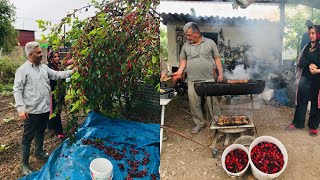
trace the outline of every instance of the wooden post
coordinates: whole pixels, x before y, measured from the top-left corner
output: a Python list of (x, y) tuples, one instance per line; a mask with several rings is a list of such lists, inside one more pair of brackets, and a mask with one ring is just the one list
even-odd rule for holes
[(180, 136), (193, 142), (199, 145), (203, 146), (212, 150), (213, 150), (210, 146), (202, 143), (193, 139), (192, 138), (187, 136), (182, 133), (177, 131), (172, 128), (167, 127), (163, 125), (160, 125), (160, 128), (162, 128), (174, 133)]

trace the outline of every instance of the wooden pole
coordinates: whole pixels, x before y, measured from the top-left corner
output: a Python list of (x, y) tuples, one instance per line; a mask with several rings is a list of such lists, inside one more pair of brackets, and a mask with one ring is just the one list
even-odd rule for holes
[(166, 127), (163, 125), (160, 126), (160, 127), (176, 134), (195, 143), (202, 146), (206, 147), (212, 150), (213, 150), (212, 148), (207, 145), (204, 144), (192, 139), (193, 138), (188, 137), (184, 134), (175, 130), (171, 128)]
[[(172, 107), (178, 110), (180, 110), (191, 116), (200, 120), (202, 121), (204, 120), (195, 115), (190, 112), (188, 112), (188, 111), (181, 108), (176, 107)], [(209, 127), (210, 125), (210, 123), (208, 119), (206, 122)]]

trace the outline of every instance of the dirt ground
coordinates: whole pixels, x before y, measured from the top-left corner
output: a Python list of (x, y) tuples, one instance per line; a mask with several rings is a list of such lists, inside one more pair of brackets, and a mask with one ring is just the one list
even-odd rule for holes
[[(290, 132), (284, 130), (292, 120), (294, 113), (294, 109), (284, 106), (274, 106), (262, 104), (261, 109), (254, 110), (254, 125), (257, 127), (257, 136), (267, 135), (275, 137), (283, 143), (288, 153), (288, 165), (282, 175), (276, 179), (291, 180), (299, 180), (303, 179), (314, 180), (319, 179), (320, 173), (320, 136), (314, 137), (309, 136), (307, 128)], [(163, 142), (161, 157), (161, 167), (160, 171), (161, 179), (166, 180), (190, 180), (199, 179), (203, 180), (210, 179), (233, 179), (224, 172), (221, 163), (221, 155), (224, 148), (222, 143), (218, 143), (219, 147), (218, 158), (213, 158), (212, 151), (208, 148), (194, 143), (171, 132), (165, 131), (164, 136), (168, 138)], [(191, 135), (189, 131), (194, 125), (191, 116), (179, 110), (174, 107), (180, 107), (184, 109), (189, 110), (187, 97), (176, 96), (166, 107), (165, 116), (165, 126), (173, 128), (178, 131), (183, 133), (197, 141), (205, 144), (209, 144), (209, 137), (213, 135), (214, 130), (204, 130), (195, 135)], [(247, 174), (241, 179), (256, 179), (249, 170)], [(237, 133), (232, 136), (231, 140), (235, 140), (240, 135)], [(223, 141), (223, 136), (218, 141)]]
[[(21, 173), (20, 166), (21, 140), (23, 129), (23, 123), (18, 120), (18, 115), (16, 110), (14, 106), (14, 101), (13, 96), (5, 97), (0, 96), (0, 144), (8, 146), (9, 148), (1, 152), (0, 153), (0, 180), (13, 180), (17, 179), (21, 177)], [(60, 145), (61, 141), (54, 137), (53, 133), (46, 133), (45, 140), (44, 144), (46, 152), (50, 153)], [(45, 163), (45, 161), (41, 161), (36, 159), (34, 155), (34, 145), (33, 143), (31, 149), (30, 162), (30, 166), (35, 170), (39, 170)], [(9, 119), (11, 118), (14, 117), (14, 119), (8, 122), (3, 121), (3, 119)]]

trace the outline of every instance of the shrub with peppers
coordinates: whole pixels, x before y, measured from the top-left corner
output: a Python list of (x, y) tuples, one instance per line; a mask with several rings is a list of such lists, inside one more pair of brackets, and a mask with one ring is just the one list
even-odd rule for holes
[[(136, 97), (137, 89), (142, 88), (145, 83), (156, 85), (158, 83), (159, 65), (160, 34), (159, 30), (160, 22), (159, 14), (155, 10), (159, 4), (159, 0), (136, 0), (120, 1), (122, 0), (109, 1), (103, 0), (99, 3), (93, 0), (91, 5), (75, 10), (67, 15), (59, 24), (50, 29), (51, 33), (46, 39), (52, 44), (55, 49), (66, 44), (71, 45), (71, 53), (74, 59), (73, 66), (79, 70), (72, 76), (70, 84), (66, 85), (65, 82), (57, 86), (56, 93), (67, 91), (65, 98), (66, 108), (70, 113), (66, 130), (72, 135), (77, 128), (77, 117), (79, 112), (93, 110), (112, 118), (130, 118), (132, 103)], [(77, 16), (78, 13), (86, 11), (91, 8), (96, 8), (96, 14), (93, 16), (84, 20), (80, 20)], [(52, 23), (39, 20), (38, 23), (40, 28), (47, 29)], [(71, 30), (65, 33), (63, 31), (64, 24), (72, 28)], [(61, 102), (58, 106), (62, 106)]]
[(242, 171), (247, 166), (248, 162), (248, 156), (246, 152), (241, 149), (236, 149), (231, 151), (226, 155), (225, 160), (225, 165), (228, 171), (232, 173), (237, 173)]
[(284, 164), (284, 159), (283, 155), (280, 150), (275, 144), (267, 142), (261, 142), (254, 147), (252, 148), (251, 153), (250, 155), (253, 163), (256, 167), (256, 168), (265, 173), (269, 174), (273, 174), (278, 172), (283, 168)]

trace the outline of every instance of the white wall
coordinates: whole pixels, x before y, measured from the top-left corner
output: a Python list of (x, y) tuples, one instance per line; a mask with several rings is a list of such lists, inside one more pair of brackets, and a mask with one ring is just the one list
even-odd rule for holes
[[(206, 24), (204, 25), (200, 25), (200, 30), (203, 32), (214, 32), (218, 33), (222, 28), (224, 38), (225, 45), (229, 39), (232, 47), (236, 47), (242, 45), (252, 45), (255, 49), (253, 53), (248, 56), (254, 55), (254, 58), (258, 57), (263, 58), (269, 60), (273, 64), (278, 64), (280, 60), (273, 57), (274, 50), (281, 51), (280, 36), (280, 31), (278, 23), (261, 23), (257, 24), (247, 24), (240, 26), (215, 26)], [(179, 65), (176, 54), (177, 49), (176, 40), (176, 34), (175, 30), (178, 25), (183, 29), (184, 24), (167, 24), (168, 40), (168, 56), (169, 66), (177, 66)], [(218, 35), (218, 41), (222, 41)]]
[(177, 26), (176, 25), (172, 25), (168, 24), (167, 27), (168, 46), (168, 64), (170, 68), (169, 68), (170, 70), (172, 66), (174, 66), (178, 67), (179, 65), (179, 61), (177, 59), (177, 55), (176, 57), (177, 52), (176, 35), (176, 34), (175, 30)]

